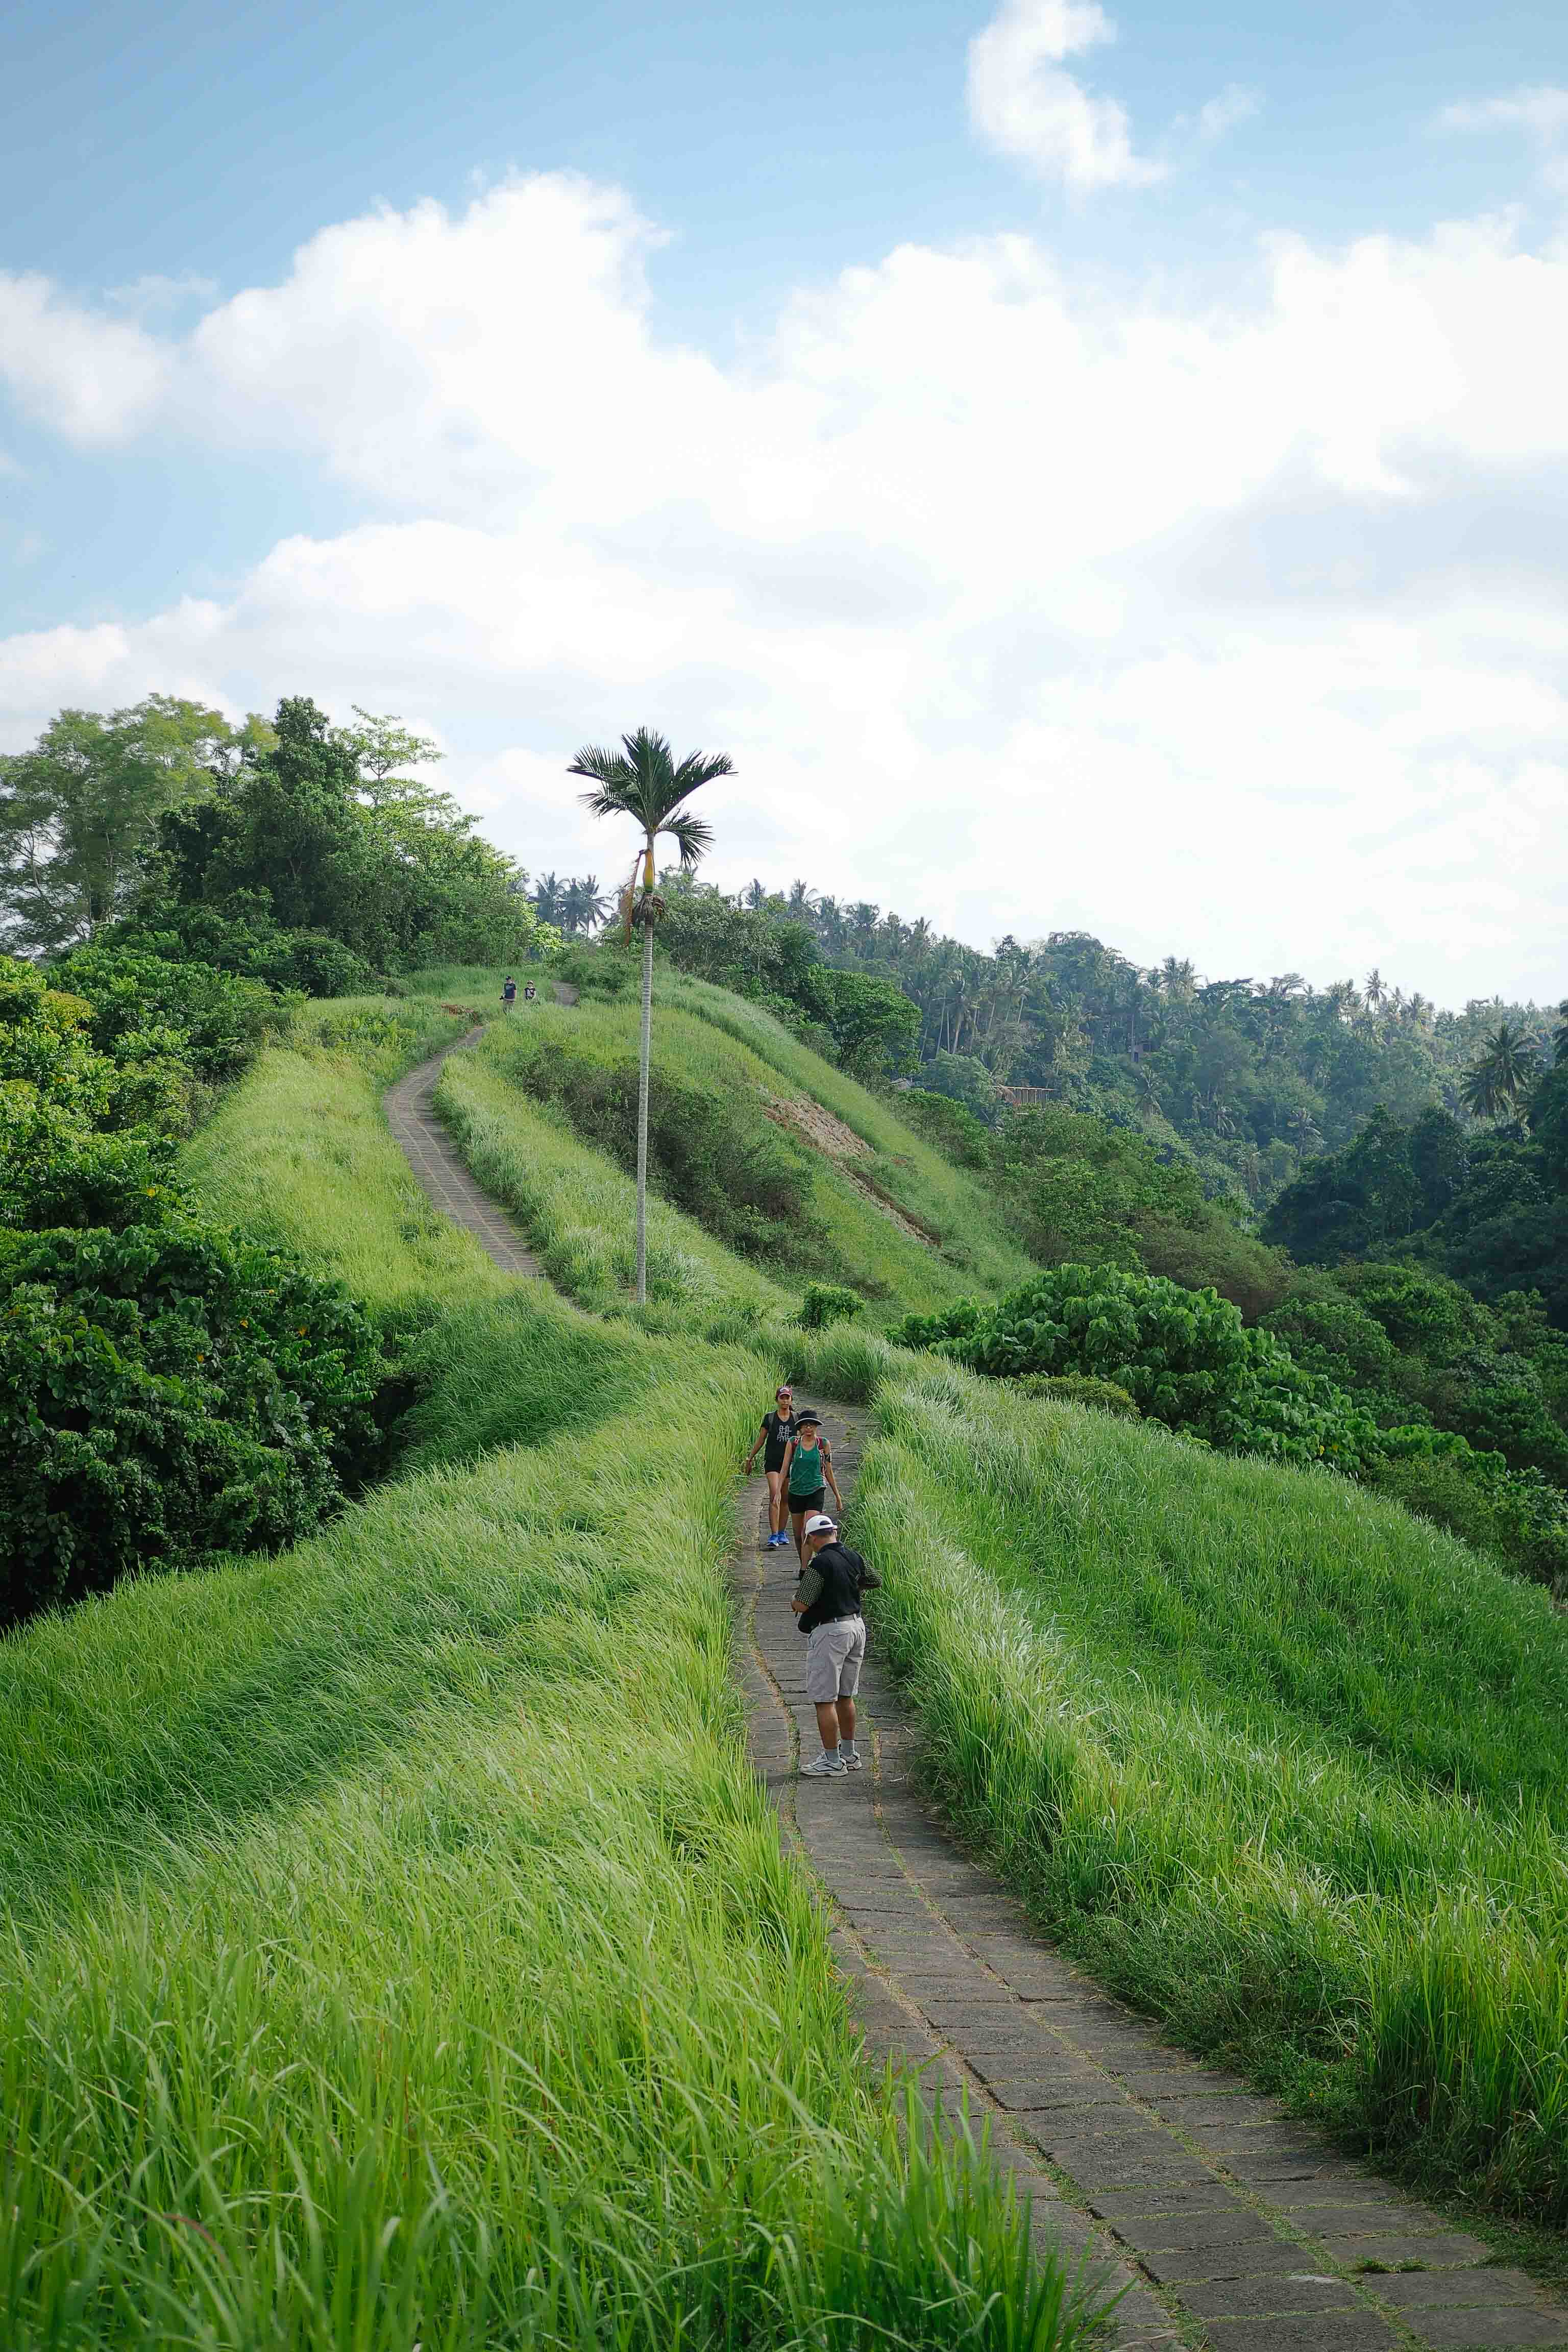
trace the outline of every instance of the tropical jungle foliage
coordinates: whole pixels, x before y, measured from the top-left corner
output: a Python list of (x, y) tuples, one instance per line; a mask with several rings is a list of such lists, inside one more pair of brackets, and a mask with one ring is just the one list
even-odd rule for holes
[(372, 1465), (378, 1438), (372, 1405), (385, 1370), (372, 1324), (344, 1292), (279, 1253), (259, 1249), (199, 1219), (174, 1167), (198, 1083), (242, 1069), (280, 1017), (268, 992), (210, 969), (118, 951), (88, 949), (57, 968), (69, 990), (19, 959), (0, 958), (0, 1621), (108, 1585), (131, 1567), (186, 1565), (215, 1551), (274, 1548), (304, 1533)]
[(1212, 1291), (1186, 1291), (1165, 1278), (1129, 1273), (1114, 1266), (1055, 1266), (987, 1307), (966, 1300), (939, 1316), (908, 1318), (894, 1336), (908, 1347), (930, 1347), (976, 1371), (1004, 1378), (1070, 1375), (1110, 1382), (1131, 1397), (1142, 1413), (1226, 1451), (1259, 1454), (1308, 1465), (1324, 1461), (1352, 1470), (1375, 1441), (1373, 1421), (1326, 1378), (1301, 1370), (1271, 1333), (1245, 1326), (1237, 1308)]
[(1534, 1035), (1543, 1022), (1539, 1007), (1474, 1002), (1454, 1014), (1384, 982), (1379, 971), (1315, 989), (1300, 974), (1203, 981), (1191, 961), (1175, 956), (1143, 969), (1089, 934), (1058, 930), (1030, 943), (1005, 937), (988, 955), (866, 901), (846, 905), (797, 881), (784, 893), (755, 882), (736, 899), (692, 887), (665, 942), (678, 964), (743, 994), (787, 1000), (803, 1018), (819, 1021), (811, 982), (799, 981), (814, 952), (834, 968), (891, 982), (919, 1010), (914, 1052), (924, 1087), (952, 1097), (989, 1121), (999, 1114), (998, 1084), (1041, 1090), (1049, 1100), (1133, 1127), (1196, 1166), (1207, 1187), (1255, 1203), (1273, 1194), (1311, 1154), (1343, 1147), (1381, 1104), (1394, 1118), (1413, 1118), (1432, 1106), (1458, 1109), (1475, 1061), (1500, 1025), (1515, 1036)]

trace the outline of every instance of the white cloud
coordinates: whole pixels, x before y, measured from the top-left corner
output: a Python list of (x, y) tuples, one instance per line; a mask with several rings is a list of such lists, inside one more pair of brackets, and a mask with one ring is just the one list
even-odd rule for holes
[(1444, 133), (1468, 133), (1521, 130), (1537, 145), (1542, 179), (1550, 189), (1568, 194), (1568, 89), (1541, 84), (1484, 100), (1454, 103), (1437, 112), (1432, 127)]
[(1064, 59), (1116, 38), (1115, 26), (1094, 0), (1005, 0), (1000, 12), (969, 44), (967, 103), (973, 126), (986, 142), (1047, 177), (1060, 177), (1069, 188), (1081, 193), (1114, 185), (1143, 186), (1163, 176), (1163, 165), (1134, 152), (1127, 112), (1116, 100), (1094, 96), (1062, 68)]
[(1239, 124), (1254, 118), (1261, 111), (1262, 101), (1259, 92), (1233, 82), (1204, 104), (1198, 113), (1195, 128), (1198, 138), (1203, 143), (1211, 143), (1222, 138)]
[[(142, 391), (117, 422), (274, 453), (283, 537), (226, 598), (178, 604), (144, 620), (0, 640), (0, 743), (19, 744), (63, 701), (123, 702), (155, 686), (256, 709), (291, 690), (398, 711), (449, 745), (448, 779), (531, 865), (614, 869), (620, 845), (579, 812), (563, 765), (576, 746), (646, 719), (736, 758), (737, 780), (712, 792), (720, 879), (794, 876), (984, 934), (1084, 922), (1141, 957), (1194, 951), (1210, 970), (1336, 971), (1374, 961), (1431, 994), (1567, 990), (1568, 886), (1557, 850), (1566, 803), (1568, 416), (1557, 394), (1568, 344), (1568, 257), (1492, 221), (1325, 250), (1296, 237), (1266, 249), (1263, 289), (1228, 314), (1082, 287), (1026, 236), (900, 249), (784, 305), (770, 342), (736, 365), (656, 332), (644, 273), (654, 234), (616, 192), (547, 175), (493, 188), (458, 215), (430, 205), (339, 223), (303, 247), (286, 280), (214, 306), (188, 336), (144, 337)], [(31, 380), (63, 382), (123, 325), (68, 308), (33, 280)], [(330, 539), (310, 530), (318, 469), (353, 484), (373, 519)], [(113, 405), (78, 384), (59, 420), (75, 432)]]
[(89, 445), (115, 442), (143, 425), (159, 406), (166, 388), (170, 355), (136, 324), (89, 312), (62, 299), (43, 277), (0, 272), (0, 382), (8, 385), (25, 411), (74, 442)]
[(1481, 100), (1455, 103), (1440, 110), (1436, 120), (1438, 130), (1463, 132), (1521, 127), (1539, 137), (1552, 139), (1568, 131), (1568, 89), (1551, 86), (1537, 86)]

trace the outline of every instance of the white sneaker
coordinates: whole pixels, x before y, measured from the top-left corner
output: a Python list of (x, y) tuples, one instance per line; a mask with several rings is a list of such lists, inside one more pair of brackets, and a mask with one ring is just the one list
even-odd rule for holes
[(846, 1771), (858, 1771), (862, 1769), (864, 1761), (854, 1743), (841, 1743), (837, 1751), (839, 1763)]
[(800, 1777), (840, 1777), (847, 1768), (837, 1754), (830, 1755), (825, 1750), (811, 1762), (801, 1766)]

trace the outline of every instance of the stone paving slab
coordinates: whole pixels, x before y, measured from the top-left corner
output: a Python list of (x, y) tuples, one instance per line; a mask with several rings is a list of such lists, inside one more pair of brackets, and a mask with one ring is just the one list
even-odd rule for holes
[(1210, 2319), (1205, 2341), (1217, 2352), (1389, 2352), (1399, 2342), (1385, 2320), (1371, 2314), (1346, 2310), (1260, 2319), (1248, 2316)]

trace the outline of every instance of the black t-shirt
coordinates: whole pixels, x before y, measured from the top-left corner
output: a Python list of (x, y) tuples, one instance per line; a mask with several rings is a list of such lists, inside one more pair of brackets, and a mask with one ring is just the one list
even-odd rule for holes
[(796, 1423), (793, 1412), (787, 1418), (773, 1411), (764, 1415), (763, 1426), (766, 1433), (766, 1448), (764, 1457), (764, 1468), (772, 1470), (781, 1469), (789, 1440), (796, 1433)]
[(800, 1630), (807, 1633), (823, 1622), (859, 1613), (862, 1590), (874, 1587), (880, 1581), (858, 1552), (837, 1540), (824, 1545), (805, 1562), (797, 1591), (813, 1592), (813, 1597), (798, 1620)]

